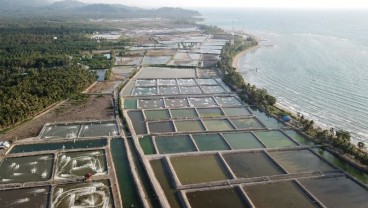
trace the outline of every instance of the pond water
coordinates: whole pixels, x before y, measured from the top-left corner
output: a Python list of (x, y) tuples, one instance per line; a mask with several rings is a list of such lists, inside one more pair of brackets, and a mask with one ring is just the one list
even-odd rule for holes
[(81, 127), (81, 124), (74, 124), (66, 125), (56, 124), (54, 125), (49, 125), (45, 126), (45, 129), (40, 136), (41, 139), (51, 139), (70, 138), (76, 138)]
[(144, 113), (146, 117), (147, 120), (166, 120), (170, 118), (170, 115), (168, 110), (145, 110)]
[(145, 109), (154, 109), (161, 108), (165, 107), (163, 99), (153, 99), (145, 100), (147, 99), (142, 99), (138, 101), (139, 105), (140, 108)]
[(197, 110), (200, 116), (203, 117), (219, 117), (224, 116), (224, 114), (220, 108), (198, 108)]
[(167, 106), (171, 108), (179, 108), (188, 107), (190, 106), (188, 101), (186, 100), (188, 99), (182, 98), (167, 98), (166, 100), (165, 98), (166, 104)]
[(102, 122), (104, 123), (97, 123), (83, 124), (79, 136), (82, 137), (92, 137), (111, 136), (115, 136), (119, 134), (118, 131), (118, 129), (116, 123), (108, 123)]
[(274, 118), (267, 115), (263, 112), (262, 112), (255, 108), (250, 108), (251, 112), (267, 127), (270, 128), (278, 129), (279, 128), (285, 127), (285, 125), (281, 122)]
[(270, 158), (262, 152), (257, 152), (253, 153), (246, 153), (226, 154), (222, 155), (234, 173), (238, 178), (248, 178), (266, 176), (279, 175), (283, 173), (279, 167), (270, 160)]
[(160, 154), (180, 153), (187, 152), (192, 152), (196, 151), (196, 149), (190, 137), (186, 135), (181, 135), (183, 136), (174, 136), (156, 137), (156, 139), (155, 139), (158, 150)]
[(173, 118), (194, 118), (198, 117), (197, 113), (196, 113), (195, 109), (172, 109), (170, 110)]
[(343, 177), (337, 177), (335, 178), (317, 179), (301, 180), (302, 185), (314, 195), (319, 200), (326, 206), (329, 207), (343, 208), (348, 207), (354, 207), (358, 208), (367, 207), (368, 201), (368, 191), (350, 179)]
[(296, 131), (294, 130), (284, 130), (283, 132), (290, 137), (299, 143), (303, 145), (314, 145), (314, 142), (303, 136)]
[(217, 106), (216, 102), (215, 101), (212, 97), (208, 97), (206, 98), (189, 98), (190, 106), (195, 107), (210, 107)]
[(204, 156), (198, 156), (188, 157), (190, 156), (182, 157), (174, 157), (170, 159), (172, 164), (179, 179), (182, 184), (191, 184), (208, 182), (215, 181), (230, 179), (230, 176), (225, 169), (225, 168), (219, 157), (215, 155), (206, 155)]
[(205, 125), (207, 129), (207, 130), (212, 131), (218, 131), (231, 130), (235, 129), (233, 127), (228, 120), (224, 119), (219, 119), (221, 120), (203, 120), (203, 122)]
[(191, 120), (185, 121), (185, 120), (183, 121), (175, 121), (175, 124), (178, 132), (200, 132), (205, 130), (205, 129), (201, 121), (197, 120)]
[(137, 99), (124, 99), (124, 108), (127, 109), (137, 109)]
[(153, 139), (149, 136), (144, 136), (144, 137), (139, 139), (139, 141), (140, 145), (143, 150), (144, 154), (147, 155), (156, 154), (156, 153), (152, 140)]
[(252, 133), (223, 133), (223, 136), (228, 143), (229, 143), (233, 150), (234, 149), (247, 149), (264, 148), (264, 147), (257, 139)]
[(200, 150), (201, 151), (205, 151), (224, 150), (229, 150), (230, 148), (227, 144), (219, 134), (205, 134), (201, 135), (193, 135), (193, 138), (197, 145)]
[(47, 155), (27, 156), (22, 157), (10, 158), (6, 158), (1, 161), (0, 166), (0, 184), (9, 183), (19, 183), (41, 181), (46, 181), (50, 179), (52, 173), (54, 157), (51, 153)]
[(291, 208), (299, 207), (306, 208), (313, 208), (318, 207), (311, 200), (307, 195), (305, 195), (298, 185), (293, 182), (283, 182), (281, 183), (273, 183), (263, 184), (251, 186), (245, 186), (244, 189), (246, 193), (250, 198), (250, 199), (256, 207), (270, 207)]
[(179, 88), (175, 86), (176, 87), (172, 86), (170, 86), (165, 87), (159, 87), (159, 94), (162, 95), (175, 95), (180, 94)]
[(238, 129), (254, 129), (265, 128), (254, 118), (243, 118), (241, 119), (230, 119), (236, 127)]
[(288, 147), (297, 146), (295, 143), (282, 133), (279, 131), (262, 131), (258, 132), (254, 132), (257, 137), (269, 148), (277, 148)]
[(135, 131), (137, 135), (142, 134), (147, 134), (146, 123), (145, 125), (143, 113), (140, 111), (129, 111), (128, 114), (129, 117), (132, 122), (134, 130)]
[(195, 86), (186, 86), (184, 87), (180, 87), (181, 91), (181, 94), (203, 94), (203, 91), (199, 88), (201, 87)]
[(223, 110), (227, 116), (249, 116), (252, 114), (244, 107), (238, 107), (236, 108), (223, 108)]
[(223, 93), (228, 92), (221, 86), (202, 86), (202, 88), (205, 94), (206, 93), (210, 94), (217, 93)]
[(152, 123), (148, 123), (149, 129), (151, 134), (152, 133), (166, 133), (175, 132), (174, 124), (171, 122), (154, 122)]
[(243, 104), (237, 99), (238, 98), (228, 96), (226, 97), (215, 97), (216, 100), (219, 105), (224, 106), (239, 106)]
[(48, 197), (50, 193), (50, 187), (38, 187), (36, 188), (28, 188), (20, 189), (6, 190), (0, 191), (0, 203), (1, 207), (6, 208), (16, 207), (17, 208), (46, 208), (48, 203)]
[(285, 151), (269, 152), (269, 153), (275, 160), (277, 162), (290, 173), (318, 172), (329, 171), (334, 170), (334, 168), (327, 163), (325, 162), (308, 150), (300, 150), (296, 151)]

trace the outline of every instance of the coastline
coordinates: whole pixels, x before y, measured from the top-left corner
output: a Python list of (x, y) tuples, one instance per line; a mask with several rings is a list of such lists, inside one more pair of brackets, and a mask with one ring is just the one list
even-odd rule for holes
[[(245, 50), (239, 53), (233, 58), (232, 63), (232, 67), (233, 67), (237, 70), (235, 71), (241, 72), (240, 61), (243, 57), (249, 53), (253, 52), (257, 50), (262, 46), (258, 44)], [(291, 114), (292, 116), (297, 117), (298, 115), (298, 113), (297, 112), (292, 110), (286, 106), (282, 105), (281, 103), (277, 102), (275, 105), (275, 107), (279, 109), (287, 112)], [(242, 76), (245, 83), (248, 84), (253, 84), (249, 82)], [(258, 43), (258, 38), (257, 41)]]

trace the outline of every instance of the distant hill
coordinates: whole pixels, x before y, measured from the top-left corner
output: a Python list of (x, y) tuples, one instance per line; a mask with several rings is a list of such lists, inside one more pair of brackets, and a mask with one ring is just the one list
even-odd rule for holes
[(65, 0), (63, 1), (59, 1), (54, 3), (47, 7), (50, 9), (62, 10), (65, 9), (73, 9), (81, 7), (88, 5), (87, 4), (74, 0)]
[(200, 16), (199, 12), (178, 8), (173, 8), (167, 7), (156, 9), (144, 9), (118, 4), (88, 4), (74, 0), (66, 0), (50, 3), (51, 0), (0, 0), (0, 16), (12, 16), (21, 17), (40, 16), (44, 17), (51, 16), (56, 16), (60, 17), (64, 16), (71, 17), (100, 18), (140, 18), (161, 17), (176, 18)]

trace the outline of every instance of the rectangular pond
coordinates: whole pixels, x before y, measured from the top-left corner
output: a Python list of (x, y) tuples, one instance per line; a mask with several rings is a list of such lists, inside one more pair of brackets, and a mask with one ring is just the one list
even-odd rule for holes
[(152, 137), (150, 136), (143, 136), (145, 137), (139, 138), (139, 142), (142, 149), (145, 155), (147, 155), (156, 154), (156, 150), (155, 149), (152, 141)]
[(174, 108), (179, 108), (190, 107), (189, 102), (188, 103), (187, 99), (183, 98), (167, 98), (165, 99), (166, 105), (167, 107)]
[(148, 128), (149, 126), (150, 133), (166, 133), (175, 132), (174, 124), (170, 121), (166, 122), (156, 122), (148, 123)]
[(240, 191), (235, 188), (231, 188), (229, 189), (224, 189), (212, 190), (192, 192), (189, 192), (186, 194), (190, 204), (192, 208), (226, 208), (224, 207), (233, 208), (251, 208), (252, 206), (247, 202), (245, 198)]
[(293, 151), (283, 151), (269, 152), (269, 153), (275, 160), (277, 162), (290, 173), (295, 173), (316, 172), (321, 172), (334, 170), (334, 168), (327, 163), (325, 162), (310, 151), (308, 150), (297, 150)]
[(1, 160), (0, 165), (0, 184), (9, 183), (21, 183), (28, 182), (45, 181), (49, 180), (52, 174), (53, 165), (54, 157), (51, 153), (47, 155), (27, 156), (22, 157), (8, 158)]
[(168, 136), (156, 137), (155, 140), (159, 153), (162, 154), (180, 153), (187, 152), (192, 152), (196, 151), (196, 148), (191, 139), (190, 136), (186, 135), (180, 135), (176, 136)]
[(111, 136), (115, 136), (119, 134), (117, 124), (114, 122), (102, 122), (100, 123), (95, 123), (83, 124), (79, 136), (82, 137), (92, 137)]
[(179, 88), (175, 86), (166, 86), (162, 87), (159, 87), (159, 94), (162, 95), (175, 95), (180, 94)]
[(251, 133), (241, 132), (237, 133), (224, 133), (222, 134), (225, 139), (232, 148), (233, 149), (249, 149), (264, 148), (264, 147), (261, 142), (259, 142), (255, 136)]
[(301, 135), (301, 134), (294, 130), (284, 130), (283, 132), (290, 137), (296, 141), (300, 144), (305, 145), (314, 145), (313, 141), (312, 141), (305, 137)]
[(295, 143), (282, 133), (279, 131), (261, 131), (253, 133), (269, 148), (276, 148), (289, 147), (298, 146)]
[(202, 156), (194, 156), (174, 157), (170, 158), (172, 164), (177, 175), (179, 179), (182, 184), (192, 184), (208, 182), (215, 181), (230, 179), (232, 177), (228, 173), (219, 157), (216, 155), (206, 155)]
[(64, 179), (78, 177), (83, 177), (86, 173), (90, 173), (94, 175), (102, 175), (107, 173), (107, 166), (105, 154), (105, 150), (92, 150), (94, 151), (76, 152), (58, 153), (58, 161), (56, 165), (57, 169), (55, 178)]
[(198, 108), (197, 110), (200, 116), (203, 117), (219, 117), (224, 116), (224, 114), (220, 108)]
[(94, 148), (103, 147), (107, 145), (107, 140), (105, 139), (98, 139), (96, 140), (73, 141), (69, 141), (61, 143), (42, 143), (38, 144), (22, 145), (17, 145), (12, 148), (9, 154), (23, 153), (28, 152), (42, 151), (59, 150), (71, 149), (90, 148)]
[(81, 127), (81, 124), (69, 124), (71, 125), (65, 124), (66, 125), (58, 124), (54, 124), (52, 125), (48, 125), (44, 127), (44, 131), (41, 132), (40, 138), (43, 139), (51, 139), (70, 138), (76, 138)]
[(249, 110), (246, 109), (248, 108), (242, 107), (235, 107), (231, 108), (227, 107), (224, 107), (223, 110), (227, 116), (248, 116), (252, 115)]
[(219, 83), (214, 79), (197, 79), (198, 84), (201, 85), (218, 85)]
[(200, 87), (196, 86), (182, 86), (184, 87), (180, 87), (181, 93), (182, 94), (203, 94), (203, 92)]
[(230, 119), (236, 127), (238, 129), (254, 129), (265, 128), (262, 125), (257, 119), (253, 118), (243, 118), (241, 119)]
[(124, 109), (137, 109), (137, 99), (131, 99), (128, 98), (124, 99)]
[(142, 96), (157, 95), (158, 91), (157, 93), (157, 88), (155, 87), (135, 87), (133, 91), (132, 95), (137, 96)]
[(212, 97), (207, 97), (205, 98), (189, 98), (190, 106), (195, 107), (210, 107), (217, 106), (216, 102), (215, 101)]
[(276, 129), (281, 128), (286, 126), (281, 122), (274, 118), (255, 108), (250, 108), (251, 112), (268, 128), (272, 128)]
[(211, 120), (207, 119), (209, 120), (203, 120), (204, 125), (205, 125), (207, 130), (212, 131), (219, 131), (232, 130), (234, 129), (230, 122), (226, 119), (217, 119)]
[(223, 93), (228, 92), (221, 86), (209, 86), (205, 85), (207, 86), (202, 86), (202, 88), (204, 92), (205, 93), (212, 94), (219, 93)]
[(220, 106), (239, 106), (243, 104), (235, 97), (231, 96), (224, 96), (222, 97), (215, 97), (215, 98), (217, 102)]
[(142, 61), (142, 65), (164, 65), (173, 57), (171, 56), (144, 56), (144, 57)]
[(158, 81), (158, 85), (165, 86), (173, 86), (177, 85), (177, 83), (175, 79), (159, 79)]
[(135, 82), (135, 86), (141, 86), (146, 87), (151, 86), (155, 86), (157, 85), (157, 81), (154, 79), (139, 79), (141, 80), (136, 80)]
[(148, 120), (166, 120), (170, 118), (170, 115), (168, 110), (145, 110), (144, 113), (147, 121)]
[(152, 160), (150, 163), (153, 170), (156, 178), (160, 184), (170, 205), (171, 208), (181, 208), (179, 200), (180, 201), (178, 193), (173, 187), (173, 186), (170, 181), (170, 177), (165, 164), (163, 160)]
[(175, 121), (175, 124), (178, 132), (200, 132), (205, 130), (205, 129), (201, 121), (199, 120), (182, 120), (180, 121)]
[(196, 79), (178, 79), (178, 85), (185, 86), (190, 86), (197, 85), (197, 84), (195, 80)]
[(173, 118), (194, 118), (198, 117), (197, 113), (196, 113), (195, 109), (172, 109), (170, 110)]
[(53, 196), (52, 194), (51, 201), (52, 201), (51, 206), (55, 208), (78, 207), (82, 207), (88, 205), (88, 207), (95, 207), (112, 208), (114, 207), (113, 202), (112, 193), (111, 195), (110, 185), (109, 181), (94, 181), (89, 183), (79, 183), (73, 184), (57, 185), (54, 189)]
[(256, 207), (270, 207), (291, 208), (301, 207), (306, 208), (314, 208), (319, 207), (313, 203), (311, 199), (307, 196), (297, 184), (291, 181), (288, 182), (272, 183), (262, 184), (250, 186), (245, 186), (244, 189), (246, 193), (255, 206)]
[(205, 151), (224, 150), (230, 150), (230, 148), (227, 144), (219, 134), (204, 134), (200, 135), (193, 135), (193, 138), (197, 145), (200, 150), (201, 151)]
[(130, 111), (127, 113), (132, 123), (134, 130), (137, 135), (142, 134), (147, 134), (146, 124), (144, 120), (144, 117), (142, 111)]
[(234, 173), (238, 178), (247, 178), (267, 176), (278, 175), (283, 174), (282, 170), (263, 152), (254, 152), (250, 153), (244, 153), (226, 154), (222, 155)]
[(304, 180), (300, 180), (301, 184), (309, 191), (319, 200), (327, 207), (345, 208), (349, 207), (349, 208), (353, 207), (360, 208), (367, 207), (368, 203), (368, 192), (366, 188), (364, 188), (350, 179), (346, 177), (335, 177), (337, 178), (314, 179)]
[(48, 204), (48, 197), (50, 193), (50, 187), (38, 187), (36, 188), (25, 188), (21, 189), (5, 190), (0, 191), (0, 204), (2, 208), (13, 208), (11, 207), (18, 208), (46, 208)]
[(145, 109), (154, 109), (163, 108), (165, 107), (163, 99), (140, 99), (139, 101), (138, 99), (139, 106), (140, 108)]

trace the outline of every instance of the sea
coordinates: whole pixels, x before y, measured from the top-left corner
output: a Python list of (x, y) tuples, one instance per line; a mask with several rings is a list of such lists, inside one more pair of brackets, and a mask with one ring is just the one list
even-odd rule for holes
[(199, 9), (205, 19), (204, 23), (221, 27), (231, 31), (244, 31), (258, 38), (261, 48), (247, 54), (240, 59), (241, 73), (245, 79), (258, 87), (267, 89), (271, 94), (277, 97), (278, 103), (313, 120), (319, 125), (324, 128), (344, 129), (350, 132), (354, 142), (362, 141), (368, 143), (368, 10), (333, 10), (271, 9)]

